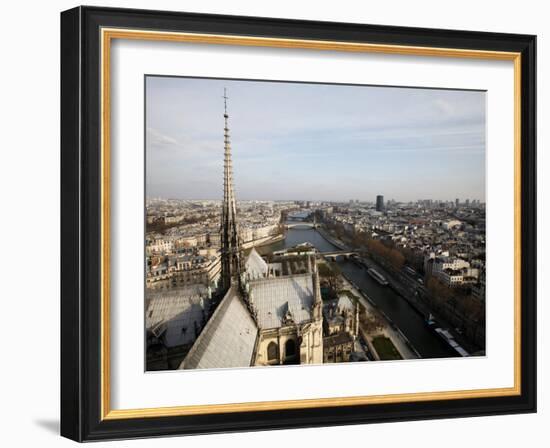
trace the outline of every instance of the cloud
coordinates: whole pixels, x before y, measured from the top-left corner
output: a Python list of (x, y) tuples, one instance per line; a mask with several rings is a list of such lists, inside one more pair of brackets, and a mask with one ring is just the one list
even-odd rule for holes
[(177, 140), (170, 136), (166, 135), (151, 127), (147, 127), (146, 140), (148, 147), (160, 147), (162, 148), (178, 146)]
[[(183, 78), (156, 78), (147, 79), (146, 100), (148, 185), (155, 186), (155, 192), (172, 197), (195, 194), (217, 198), (220, 194), (223, 159), (223, 86), (229, 88), (229, 119), (236, 184), (242, 197), (253, 198), (260, 195), (264, 198), (279, 196), (283, 190), (300, 198), (323, 199), (321, 195), (344, 199), (355, 191), (360, 199), (363, 192), (391, 193), (397, 199), (413, 199), (413, 191), (428, 191), (450, 197), (484, 197), (485, 164), (479, 156), (485, 153), (485, 92), (357, 86), (344, 86)], [(327, 185), (325, 193), (318, 185)]]

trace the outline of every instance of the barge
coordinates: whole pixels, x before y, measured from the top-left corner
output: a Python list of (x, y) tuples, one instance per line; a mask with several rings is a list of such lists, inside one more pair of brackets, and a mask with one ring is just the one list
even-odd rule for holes
[(383, 286), (387, 286), (388, 282), (385, 277), (381, 274), (375, 269), (370, 267), (367, 271), (370, 276), (376, 280), (379, 284)]
[(441, 328), (435, 320), (431, 314), (426, 321), (426, 325), (448, 345), (461, 357), (469, 357), (470, 355), (465, 349), (458, 344), (451, 333), (446, 329)]

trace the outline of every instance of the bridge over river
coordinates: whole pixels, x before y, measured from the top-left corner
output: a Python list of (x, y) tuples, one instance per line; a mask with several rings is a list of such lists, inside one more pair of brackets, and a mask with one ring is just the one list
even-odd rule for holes
[(336, 251), (332, 251), (320, 252), (320, 253), (324, 258), (331, 259), (334, 261), (336, 261), (338, 257), (343, 257), (346, 259), (350, 257), (357, 256), (358, 252), (350, 250), (338, 250)]
[(320, 227), (320, 225), (316, 223), (312, 222), (298, 221), (294, 222), (289, 222), (285, 223), (285, 228), (288, 229), (296, 228), (311, 229), (315, 229)]

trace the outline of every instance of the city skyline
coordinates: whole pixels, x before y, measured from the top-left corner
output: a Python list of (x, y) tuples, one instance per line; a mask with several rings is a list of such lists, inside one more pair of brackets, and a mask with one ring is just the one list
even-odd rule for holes
[[(322, 199), (312, 200), (305, 198), (275, 199), (255, 199), (255, 198), (240, 200), (236, 198), (236, 203), (243, 202), (303, 202), (326, 203), (340, 204), (358, 201), (359, 203), (376, 205), (376, 195), (374, 200), (370, 199), (352, 198), (337, 200), (324, 200)], [(191, 202), (196, 201), (223, 202), (223, 198), (203, 198), (199, 197), (193, 198), (183, 198), (164, 196), (147, 196), (145, 200), (166, 200), (187, 201)], [(405, 201), (394, 198), (386, 198), (383, 194), (384, 198), (384, 204), (388, 201), (393, 201), (404, 204), (421, 202), (422, 201), (431, 200), (437, 203), (455, 203), (456, 199), (446, 198), (448, 199), (436, 199), (428, 197)], [(477, 198), (459, 198), (461, 204), (465, 204), (468, 200), (470, 204), (474, 201), (479, 201), (480, 204), (485, 204), (485, 201), (482, 201)]]
[(301, 200), (335, 202), (347, 202), (351, 199), (370, 203), (379, 195), (402, 202), (426, 199), (452, 201), (456, 198), (485, 201), (485, 92), (383, 87), (218, 80), (190, 78), (146, 77), (146, 196), (190, 200), (219, 200), (221, 196), (220, 174), (223, 169), (223, 116), (220, 112), (224, 86), (228, 89), (235, 175), (235, 189), (238, 200)]

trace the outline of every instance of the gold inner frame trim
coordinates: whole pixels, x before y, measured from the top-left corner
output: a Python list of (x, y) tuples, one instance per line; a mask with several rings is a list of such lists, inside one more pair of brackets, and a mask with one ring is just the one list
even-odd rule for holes
[[(101, 341), (101, 398), (101, 419), (105, 420), (260, 411), (391, 403), (512, 396), (521, 394), (521, 187), (521, 53), (463, 49), (377, 44), (297, 39), (287, 39), (207, 34), (149, 31), (133, 29), (101, 28), (101, 212)], [(499, 60), (513, 61), (514, 67), (514, 271), (514, 386), (506, 388), (430, 392), (274, 401), (127, 409), (111, 409), (110, 368), (110, 169), (110, 51), (112, 39), (121, 39), (264, 47), (404, 55)]]

